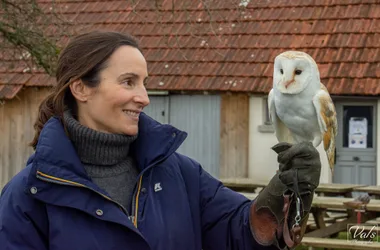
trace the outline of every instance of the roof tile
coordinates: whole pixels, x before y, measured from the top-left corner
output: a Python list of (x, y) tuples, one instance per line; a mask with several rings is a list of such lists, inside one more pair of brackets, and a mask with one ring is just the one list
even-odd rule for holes
[(371, 5), (369, 10), (368, 17), (371, 18), (380, 18), (380, 5), (378, 4), (373, 4), (375, 5)]
[(379, 19), (375, 19), (371, 20), (372, 23), (371, 24), (368, 28), (368, 30), (370, 30), (374, 33), (378, 33), (376, 34), (380, 33), (380, 24)]
[(372, 5), (362, 4), (361, 4), (356, 7), (356, 12), (357, 12), (359, 16), (364, 17), (368, 17), (368, 13), (370, 12), (371, 6)]
[(12, 79), (16, 77), (17, 74), (15, 73), (11, 73), (9, 74), (0, 74), (0, 83), (1, 85), (12, 84), (12, 83), (16, 84), (16, 82), (11, 81)]
[(19, 73), (17, 74), (12, 78), (11, 82), (14, 84), (22, 84), (24, 85), (31, 79), (32, 75), (32, 74), (28, 73), (30, 74), (23, 73)]
[(270, 79), (273, 75), (274, 68), (274, 64), (272, 63), (268, 64), (264, 64), (266, 65), (263, 64), (263, 69), (261, 76), (268, 77), (270, 77)]
[(319, 71), (320, 73), (320, 77), (323, 78), (327, 77), (329, 72), (331, 69), (331, 64), (318, 64)]
[(0, 84), (0, 99), (10, 99), (14, 98), (17, 94), (23, 87), (23, 85), (4, 85)]
[(368, 48), (379, 48), (380, 35), (380, 31), (379, 33), (370, 33), (364, 37), (365, 41), (366, 41), (365, 46)]
[[(373, 63), (368, 65), (368, 68), (365, 74), (364, 73), (364, 77), (379, 78), (380, 78), (380, 62), (375, 63), (377, 64)], [(380, 86), (380, 82), (379, 80), (379, 84)]]
[(26, 86), (53, 86), (54, 82), (55, 84), (55, 79), (52, 77), (46, 74), (33, 74), (31, 78), (29, 79), (25, 85)]

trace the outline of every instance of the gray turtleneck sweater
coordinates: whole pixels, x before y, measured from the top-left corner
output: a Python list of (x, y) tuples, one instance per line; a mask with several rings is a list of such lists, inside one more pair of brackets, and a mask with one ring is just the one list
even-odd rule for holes
[(69, 111), (65, 111), (63, 119), (70, 138), (83, 165), (88, 175), (94, 183), (107, 192), (111, 198), (123, 206), (129, 212), (132, 198), (133, 189), (136, 182), (136, 178), (138, 174), (138, 170), (132, 157), (129, 156), (129, 149), (130, 145), (138, 136), (132, 136), (116, 134), (109, 134), (96, 131), (80, 124), (72, 115)]

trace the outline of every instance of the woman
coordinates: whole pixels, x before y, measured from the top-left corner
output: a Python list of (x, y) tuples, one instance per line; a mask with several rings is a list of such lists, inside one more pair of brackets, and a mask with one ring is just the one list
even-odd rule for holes
[[(28, 160), (26, 168), (16, 175), (3, 189), (0, 201), (0, 249), (82, 249), (137, 249), (141, 250), (172, 249), (277, 249), (298, 244), (293, 235), (285, 234), (291, 225), (296, 212), (294, 200), (288, 202), (284, 199), (286, 191), (293, 191), (293, 170), (298, 169), (299, 194), (303, 201), (302, 218), (307, 218), (314, 189), (318, 185), (320, 166), (318, 152), (308, 144), (289, 145), (280, 143), (274, 149), (279, 153), (280, 171), (254, 202), (225, 187), (201, 168), (197, 162), (175, 152), (185, 139), (187, 134), (169, 125), (162, 125), (141, 112), (150, 103), (145, 86), (148, 75), (146, 62), (136, 41), (131, 36), (114, 32), (91, 32), (75, 37), (61, 53), (56, 74), (57, 84), (50, 95), (41, 104), (35, 128), (36, 132), (32, 145), (36, 151)], [(288, 213), (289, 226), (282, 226)], [(291, 208), (284, 213), (282, 209), (285, 205)]]

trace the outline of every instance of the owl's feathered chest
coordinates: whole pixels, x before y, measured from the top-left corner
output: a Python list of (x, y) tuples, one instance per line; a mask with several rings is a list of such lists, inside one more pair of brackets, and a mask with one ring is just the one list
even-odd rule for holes
[(314, 93), (302, 93), (295, 95), (283, 94), (278, 91), (275, 91), (275, 96), (274, 100), (275, 104), (276, 112), (278, 116), (281, 120), (292, 132), (305, 137), (312, 137), (316, 132), (320, 131), (318, 120), (315, 108), (313, 102)]

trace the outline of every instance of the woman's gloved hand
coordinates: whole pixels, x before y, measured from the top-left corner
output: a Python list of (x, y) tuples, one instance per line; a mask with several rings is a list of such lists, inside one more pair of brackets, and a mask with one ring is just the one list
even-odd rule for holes
[[(274, 176), (269, 183), (260, 193), (253, 203), (250, 212), (250, 221), (252, 234), (257, 242), (263, 245), (270, 245), (274, 244), (279, 249), (287, 249), (287, 245), (292, 248), (299, 244), (303, 236), (311, 206), (315, 190), (319, 184), (321, 169), (320, 157), (318, 151), (313, 147), (312, 143), (305, 142), (292, 145), (288, 143), (277, 143), (272, 149), (278, 154), (279, 170)], [(300, 226), (297, 234), (292, 233), (292, 228), (296, 221), (297, 210), (296, 205), (297, 197), (299, 197), (300, 205)], [(286, 215), (288, 216), (287, 223), (287, 227), (284, 227), (284, 222)]]

